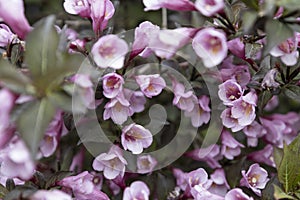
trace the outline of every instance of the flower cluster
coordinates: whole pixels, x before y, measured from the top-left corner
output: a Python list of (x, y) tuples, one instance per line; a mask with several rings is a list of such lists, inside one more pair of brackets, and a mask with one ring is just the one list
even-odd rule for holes
[[(218, 200), (299, 199), (299, 174), (300, 118), (299, 111), (300, 77), (299, 52), (300, 42), (298, 5), (293, 1), (278, 1), (256, 0), (251, 2), (240, 0), (143, 0), (144, 12), (152, 11), (149, 17), (138, 18), (130, 15), (131, 1), (91, 0), (63, 0), (60, 15), (47, 17), (34, 25), (29, 25), (37, 18), (24, 9), (36, 9), (29, 2), (21, 0), (0, 1), (0, 176), (0, 199), (61, 200), (121, 199), (126, 200), (173, 199)], [(133, 31), (126, 31), (118, 25), (118, 21), (129, 20), (135, 27)], [(162, 26), (158, 25), (157, 18), (162, 16)]]

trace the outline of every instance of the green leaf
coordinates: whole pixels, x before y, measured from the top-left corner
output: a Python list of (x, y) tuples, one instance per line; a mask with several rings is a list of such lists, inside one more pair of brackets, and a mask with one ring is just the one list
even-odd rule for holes
[(283, 156), (283, 150), (277, 147), (273, 146), (273, 154), (274, 160), (277, 170), (278, 170), (282, 160)]
[(283, 91), (285, 95), (291, 99), (296, 101), (299, 102), (300, 102), (300, 87), (295, 85), (287, 85), (287, 86), (283, 88)]
[(38, 149), (40, 142), (43, 137), (45, 132), (55, 113), (55, 108), (50, 101), (46, 99), (41, 99), (43, 100), (37, 100), (30, 103), (27, 108), (23, 110), (20, 114), (18, 119), (17, 120), (17, 127), (20, 133), (22, 138), (30, 149), (33, 156), (35, 155)]
[(268, 182), (264, 189), (262, 190), (262, 194), (261, 199), (264, 200), (274, 200), (274, 185), (278, 185), (280, 184), (277, 177), (275, 176), (273, 176)]
[(4, 187), (1, 183), (0, 185), (0, 198), (3, 199), (9, 191), (5, 188), (7, 187)]
[(295, 200), (295, 199), (294, 197), (287, 194), (278, 186), (277, 185), (273, 185), (274, 187), (274, 196), (276, 200), (285, 199), (290, 199)]
[(291, 144), (287, 146), (284, 143), (283, 156), (282, 160), (278, 169), (278, 177), (280, 182), (283, 186), (285, 190), (286, 193), (292, 193), (296, 191), (299, 189), (300, 179), (300, 135), (298, 135)]
[(276, 20), (270, 19), (266, 22), (265, 26), (265, 30), (267, 35), (267, 43), (264, 49), (264, 55), (266, 56), (271, 50), (271, 49), (285, 40), (293, 36), (293, 30), (286, 25)]
[(254, 11), (245, 11), (242, 16), (242, 21), (243, 25), (242, 23), (244, 33), (249, 33), (254, 30), (252, 30), (252, 29), (254, 25), (258, 18), (258, 13)]
[(48, 95), (48, 99), (49, 99), (51, 103), (57, 107), (58, 107), (63, 110), (74, 113), (84, 113), (86, 109), (86, 107), (82, 104), (78, 104), (75, 106), (73, 106), (72, 101), (72, 96), (67, 93), (64, 91), (57, 91), (59, 92), (55, 92)]
[(54, 27), (55, 18), (53, 15), (39, 21), (33, 31), (29, 33), (27, 37), (26, 42), (25, 62), (27, 63), (31, 73), (34, 79), (42, 77), (48, 74), (48, 70), (56, 66), (56, 51), (58, 46), (59, 38), (57, 32)]
[(4, 60), (0, 60), (0, 79), (3, 84), (10, 89), (18, 93), (27, 93), (27, 91), (30, 86), (30, 82), (29, 78), (28, 78), (19, 71), (11, 64), (8, 61)]
[(295, 10), (300, 9), (300, 7), (299, 0), (277, 0), (276, 2), (278, 6), (282, 6), (290, 10)]

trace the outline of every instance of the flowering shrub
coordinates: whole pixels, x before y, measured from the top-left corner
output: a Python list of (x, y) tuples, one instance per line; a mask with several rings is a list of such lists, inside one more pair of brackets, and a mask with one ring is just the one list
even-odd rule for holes
[[(34, 24), (28, 22), (25, 13), (25, 6), (22, 0), (0, 0), (0, 52), (0, 199), (7, 200), (27, 199), (32, 200), (96, 200), (118, 199), (129, 200), (167, 199), (172, 200), (187, 199), (206, 200), (300, 199), (300, 114), (300, 64), (299, 60), (300, 34), (300, 4), (295, 0), (172, 0), (142, 0), (145, 16), (155, 13), (162, 18), (162, 25), (152, 21), (139, 21), (133, 30), (119, 30), (112, 22), (119, 11), (127, 1), (99, 0), (64, 0), (60, 6), (64, 14), (46, 16)], [(75, 26), (82, 23), (86, 26)]]

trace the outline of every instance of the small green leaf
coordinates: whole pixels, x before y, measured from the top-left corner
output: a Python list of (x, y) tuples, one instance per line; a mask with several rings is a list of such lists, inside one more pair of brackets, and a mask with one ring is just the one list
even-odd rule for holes
[(298, 190), (299, 189), (300, 177), (300, 135), (298, 135), (291, 144), (287, 146), (287, 145), (284, 144), (283, 155), (283, 157), (278, 169), (278, 177), (280, 182), (283, 186), (285, 190), (286, 193), (292, 193)]
[(20, 133), (22, 138), (30, 149), (33, 156), (35, 155), (38, 149), (40, 142), (43, 137), (45, 132), (55, 113), (55, 108), (50, 101), (46, 99), (41, 99), (43, 100), (37, 100), (30, 103), (27, 108), (23, 110), (20, 114), (18, 119), (17, 120), (17, 127)]
[(295, 85), (289, 85), (283, 88), (283, 90), (284, 94), (291, 99), (296, 101), (299, 102), (300, 102), (300, 87)]
[(265, 26), (265, 30), (267, 35), (267, 43), (264, 49), (264, 55), (266, 56), (272, 49), (274, 47), (282, 42), (287, 39), (293, 36), (293, 30), (286, 25), (276, 20), (270, 19), (266, 22)]
[(33, 31), (29, 33), (26, 39), (26, 43), (25, 62), (27, 63), (31, 73), (34, 79), (36, 79), (47, 75), (49, 69), (55, 67), (56, 63), (56, 51), (58, 46), (59, 38), (57, 32), (54, 27), (55, 18), (54, 16), (50, 16), (46, 18), (39, 21)]
[(5, 188), (7, 187), (4, 187), (1, 183), (0, 185), (0, 198), (3, 199), (9, 191)]
[(295, 199), (294, 197), (287, 194), (278, 186), (277, 185), (273, 185), (274, 187), (274, 196), (276, 200), (285, 199), (290, 199), (295, 200)]
[(18, 93), (27, 93), (27, 88), (28, 88), (30, 84), (30, 80), (7, 61), (5, 60), (0, 60), (0, 79), (3, 84), (10, 89)]

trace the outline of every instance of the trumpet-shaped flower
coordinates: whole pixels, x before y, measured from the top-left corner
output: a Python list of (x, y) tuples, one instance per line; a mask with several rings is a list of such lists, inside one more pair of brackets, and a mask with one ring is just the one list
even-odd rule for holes
[(22, 39), (24, 39), (27, 34), (31, 31), (31, 27), (28, 22), (25, 16), (25, 13), (23, 0), (8, 0), (10, 1), (1, 0), (0, 3), (0, 18), (2, 18), (4, 22), (6, 22), (13, 31)]
[(108, 179), (114, 179), (118, 176), (120, 175), (122, 177), (124, 176), (125, 170), (127, 163), (127, 162), (121, 153), (121, 149), (120, 148), (116, 146), (112, 146), (109, 152), (107, 153), (103, 153), (96, 157), (94, 161), (93, 162), (93, 168), (97, 171), (103, 171), (104, 173), (104, 177)]
[(123, 200), (131, 200), (135, 199), (142, 200), (148, 200), (150, 195), (150, 191), (148, 187), (144, 182), (140, 181), (136, 181), (132, 183), (131, 183), (130, 187), (126, 187), (124, 191), (123, 198)]
[(141, 91), (143, 92), (146, 97), (151, 98), (154, 96), (155, 96), (159, 95), (166, 86), (166, 83), (164, 79), (158, 74), (155, 74), (151, 75), (139, 75), (135, 77), (137, 83), (140, 87)]
[(109, 0), (100, 0), (102, 1), (96, 0), (89, 0), (90, 4), (91, 13), (90, 16), (91, 16), (93, 29), (96, 34), (97, 35), (106, 28), (109, 19), (111, 19), (115, 12), (115, 9), (112, 2)]
[(109, 98), (113, 98), (117, 96), (120, 92), (122, 92), (124, 81), (123, 77), (116, 73), (111, 73), (104, 75), (102, 79), (103, 87), (103, 93), (105, 97)]
[(247, 172), (244, 170), (241, 171), (243, 177), (240, 181), (240, 185), (243, 186), (250, 188), (253, 192), (259, 196), (261, 196), (261, 189), (264, 189), (266, 185), (269, 180), (267, 171), (261, 167), (260, 168), (259, 164), (255, 163), (250, 166)]
[(280, 57), (281, 61), (288, 66), (292, 66), (296, 64), (299, 57), (299, 52), (297, 51), (298, 43), (298, 39), (295, 35), (294, 37), (290, 38), (285, 41), (281, 43), (275, 47), (270, 51), (270, 54), (275, 57)]
[(197, 33), (193, 40), (192, 44), (193, 48), (198, 56), (201, 57), (205, 67), (210, 68), (215, 66), (221, 63), (227, 55), (228, 49), (227, 45), (226, 36), (224, 32), (217, 30), (213, 28), (204, 28)]
[(118, 36), (110, 34), (102, 37), (93, 45), (91, 52), (97, 65), (101, 68), (105, 68), (110, 67), (115, 69), (119, 69), (123, 67), (124, 62), (126, 53), (128, 52), (128, 46), (126, 42), (118, 37)]
[(66, 12), (70, 14), (76, 15), (80, 15), (82, 17), (89, 17), (90, 15), (90, 6), (88, 0), (65, 0), (63, 6)]
[(230, 79), (219, 85), (219, 89), (218, 94), (220, 98), (226, 106), (227, 105), (232, 105), (235, 100), (240, 99), (243, 94), (243, 91), (240, 85), (234, 80), (232, 80)]
[(24, 142), (16, 137), (10, 141), (10, 142), (6, 147), (6, 148), (0, 151), (0, 173), (8, 178), (19, 178), (23, 180), (29, 180), (32, 176), (34, 173), (35, 169), (35, 165), (33, 161), (29, 151), (26, 146)]
[(126, 126), (122, 129), (121, 142), (125, 150), (129, 150), (132, 151), (133, 154), (138, 154), (142, 153), (143, 149), (148, 147), (152, 144), (153, 138), (151, 132), (142, 126), (134, 123), (127, 126)]
[(127, 120), (128, 116), (132, 116), (133, 114), (133, 112), (131, 108), (130, 109), (130, 104), (127, 99), (126, 100), (123, 94), (119, 95), (117, 97), (112, 99), (105, 105), (105, 109), (103, 115), (103, 119), (106, 120), (110, 118), (117, 124), (122, 124)]
[(155, 158), (154, 158), (150, 155), (142, 155), (144, 156), (139, 156), (137, 159), (137, 172), (141, 174), (144, 174), (152, 172), (154, 168), (157, 164), (157, 162)]
[(209, 17), (212, 16), (216, 14), (224, 8), (224, 0), (197, 0), (195, 3), (195, 5), (196, 9), (200, 11), (200, 13), (204, 15)]

